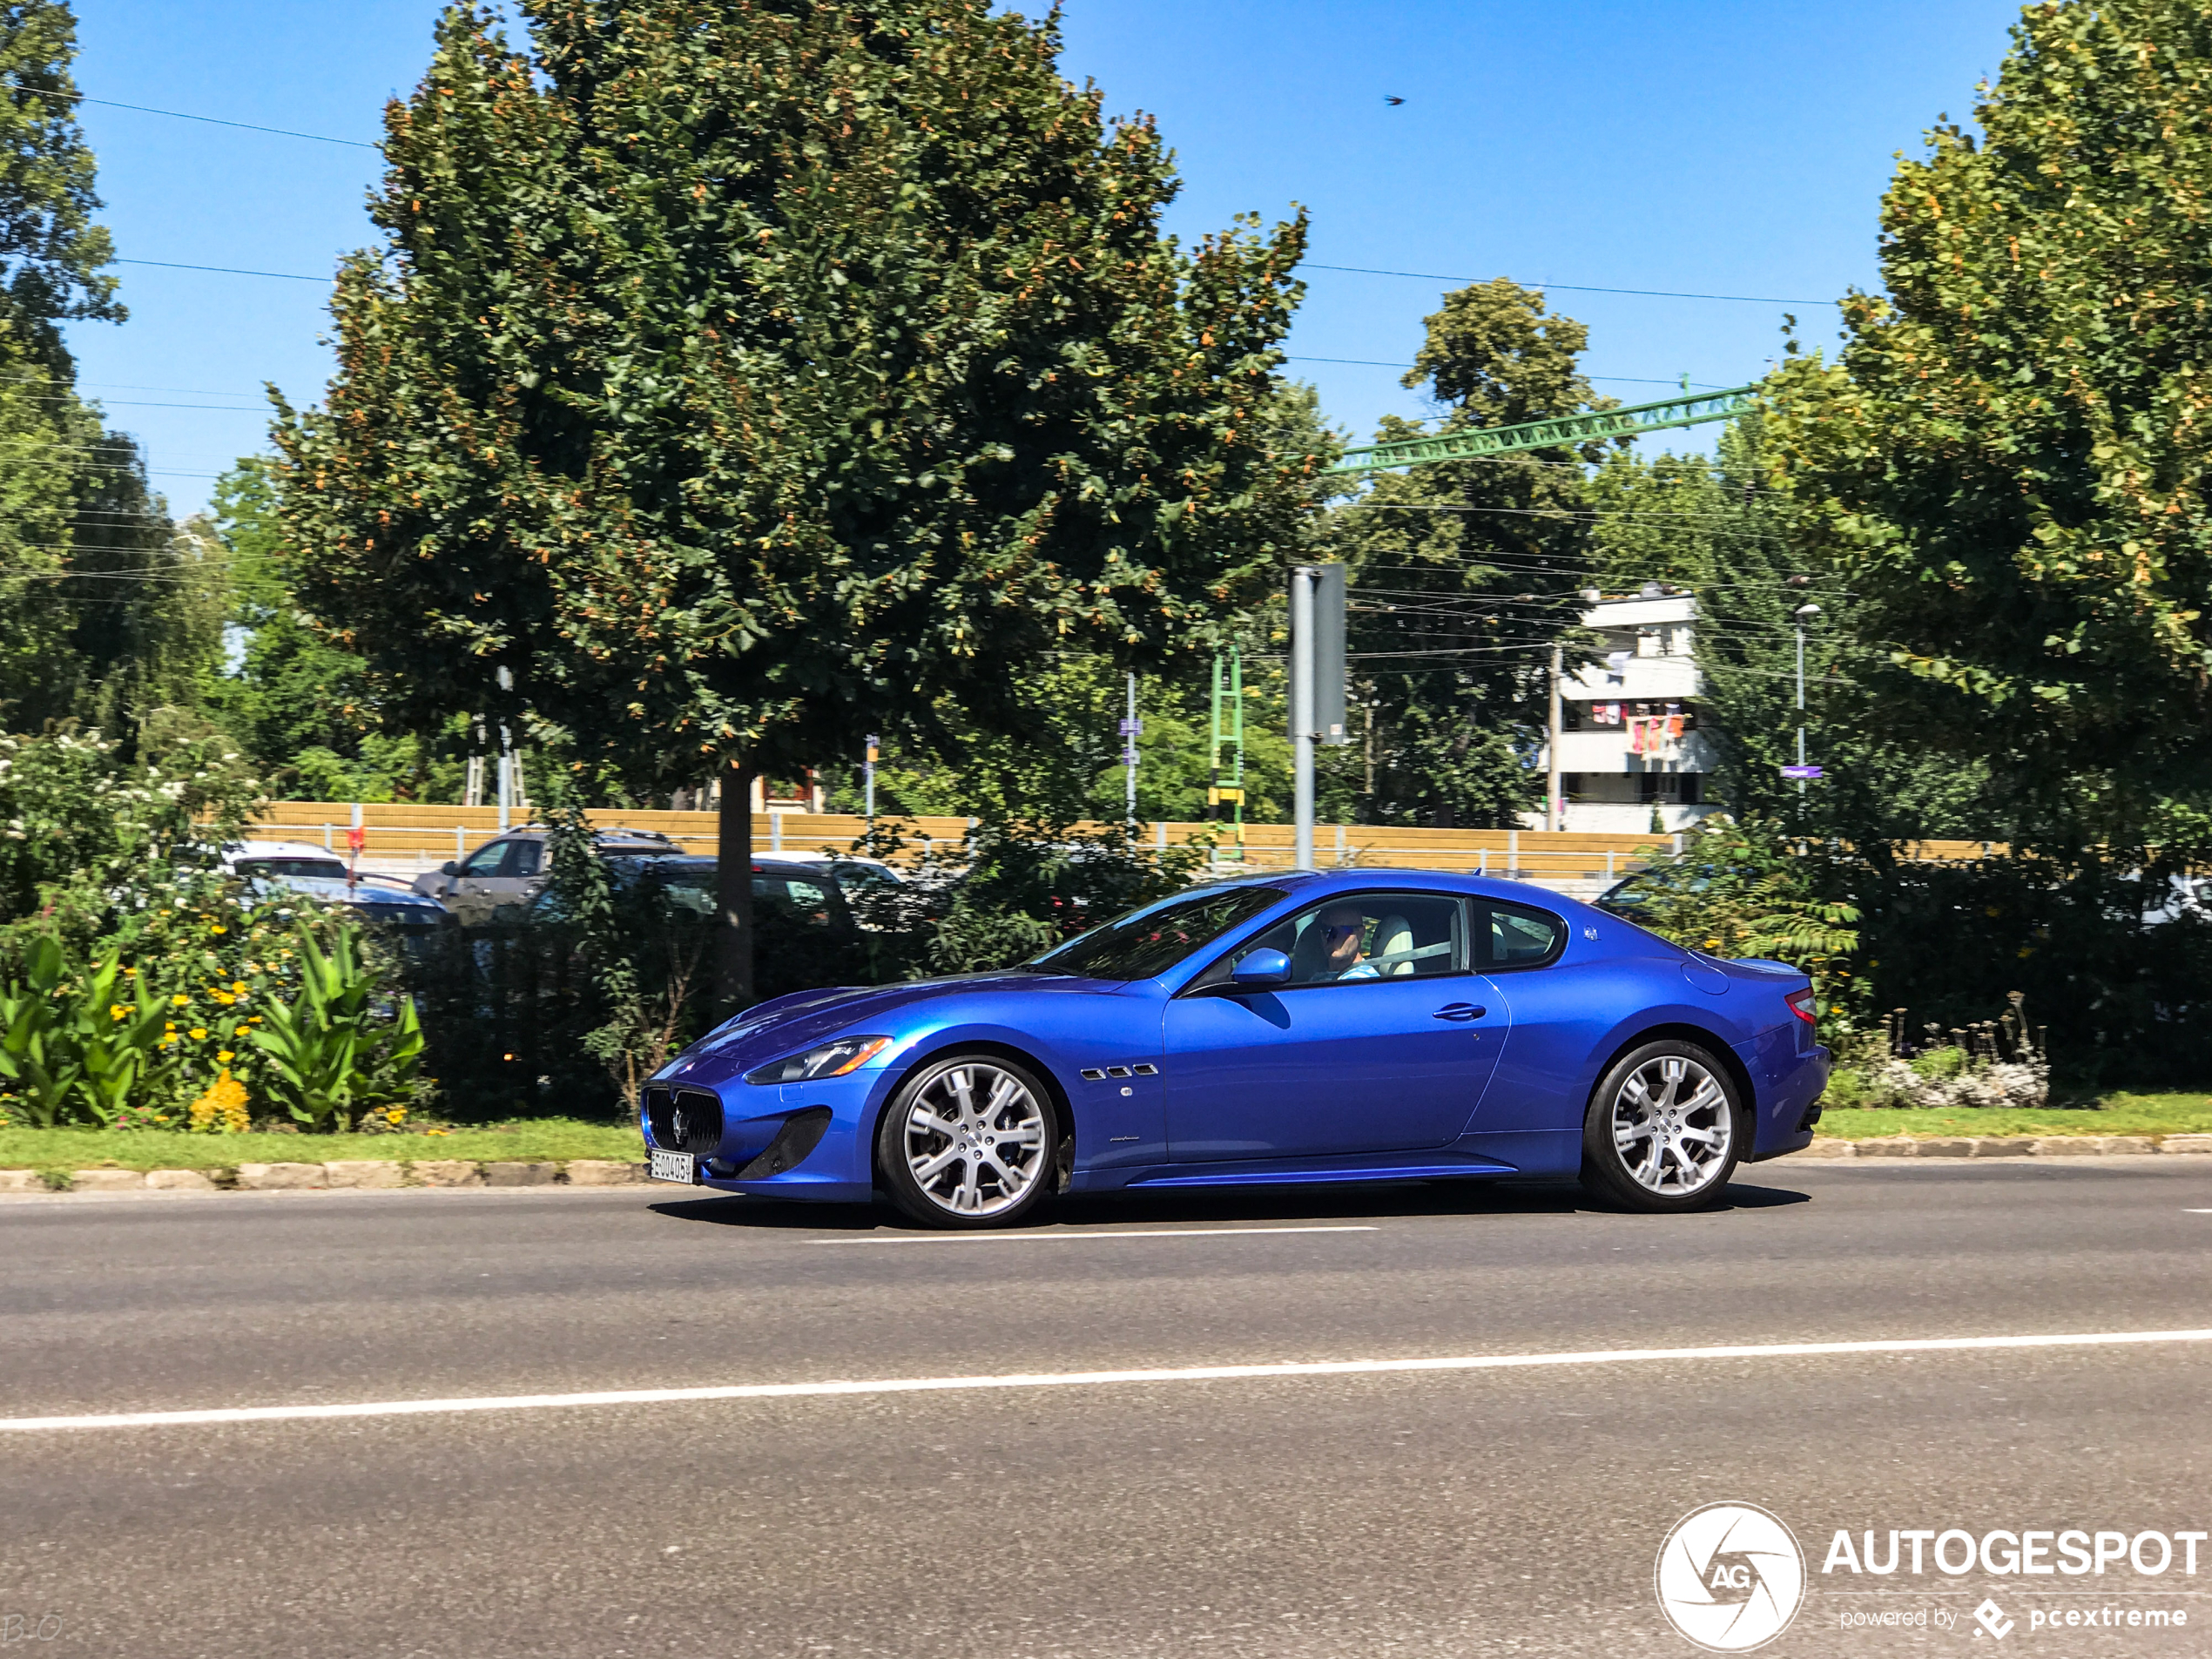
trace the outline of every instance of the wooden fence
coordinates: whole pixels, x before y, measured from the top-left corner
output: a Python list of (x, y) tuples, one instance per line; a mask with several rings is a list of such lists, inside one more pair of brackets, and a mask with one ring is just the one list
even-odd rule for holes
[[(1680, 840), (1676, 835), (1512, 830), (1460, 830), (1323, 824), (1315, 830), (1315, 860), (1323, 866), (1442, 869), (1553, 882), (1593, 882), (1616, 879)], [(414, 804), (279, 801), (266, 803), (248, 832), (256, 837), (309, 842), (341, 853), (358, 813), (367, 857), (382, 862), (411, 862), (425, 869), (462, 856), (498, 833), (498, 808)], [(779, 813), (753, 814), (754, 853), (845, 851), (864, 837), (867, 823), (859, 816)], [(587, 813), (595, 826), (651, 831), (668, 836), (689, 852), (712, 856), (719, 847), (715, 813), (607, 809)], [(974, 820), (955, 816), (878, 820), (902, 838), (908, 863), (933, 846), (955, 858)], [(1139, 826), (1139, 840), (1160, 849), (1212, 842), (1217, 868), (1238, 856), (1231, 826), (1155, 821)], [(1254, 869), (1287, 869), (1292, 863), (1293, 831), (1289, 825), (1258, 824), (1244, 826), (1243, 864)], [(1971, 860), (2000, 849), (1980, 841), (1919, 843), (1914, 857), (1943, 861)], [(509, 820), (519, 826), (529, 819), (518, 813)]]

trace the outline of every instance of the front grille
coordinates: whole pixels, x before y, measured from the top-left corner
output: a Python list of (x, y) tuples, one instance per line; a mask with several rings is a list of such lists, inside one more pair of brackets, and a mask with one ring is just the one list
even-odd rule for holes
[(724, 1128), (723, 1105), (718, 1095), (696, 1088), (671, 1089), (665, 1084), (655, 1084), (644, 1090), (647, 1121), (653, 1143), (663, 1150), (688, 1152), (698, 1156), (711, 1156), (719, 1150)]

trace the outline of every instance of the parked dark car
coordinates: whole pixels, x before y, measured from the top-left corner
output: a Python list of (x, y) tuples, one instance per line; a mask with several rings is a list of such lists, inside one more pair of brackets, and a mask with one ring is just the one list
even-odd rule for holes
[[(466, 927), (489, 923), (498, 908), (526, 904), (543, 888), (550, 873), (550, 831), (542, 826), (509, 830), (488, 841), (458, 862), (448, 860), (438, 870), (415, 878), (413, 891), (446, 904)], [(601, 855), (617, 860), (682, 856), (679, 843), (655, 832), (616, 828), (597, 833), (595, 839)]]
[[(844, 935), (856, 927), (837, 869), (819, 861), (779, 860), (771, 857), (753, 860), (752, 894), (757, 914)], [(678, 854), (648, 857), (614, 855), (609, 860), (619, 893), (664, 900), (671, 914), (711, 919), (715, 912), (718, 861), (716, 857)], [(539, 891), (511, 914), (525, 925), (563, 919), (566, 908), (560, 894), (541, 884)]]

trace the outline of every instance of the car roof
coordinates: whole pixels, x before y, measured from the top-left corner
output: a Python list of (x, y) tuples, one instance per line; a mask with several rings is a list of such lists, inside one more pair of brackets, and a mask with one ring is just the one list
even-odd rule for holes
[[(610, 826), (593, 830), (594, 840), (602, 843), (629, 842), (656, 846), (678, 845), (674, 839), (660, 832), (619, 826)], [(493, 840), (548, 840), (553, 832), (549, 826), (523, 826), (501, 831), (489, 839)]]
[(1378, 885), (1405, 884), (1496, 899), (1553, 909), (1588, 907), (1583, 901), (1535, 884), (1473, 873), (1422, 868), (1365, 865), (1322, 870), (1284, 871), (1231, 879), (1237, 881), (1265, 880), (1279, 884), (1291, 880), (1310, 884), (1322, 891), (1370, 888)]
[(231, 859), (281, 857), (288, 858), (310, 857), (319, 860), (339, 860), (336, 853), (318, 845), (305, 842), (257, 840), (246, 840), (229, 845), (224, 851)]

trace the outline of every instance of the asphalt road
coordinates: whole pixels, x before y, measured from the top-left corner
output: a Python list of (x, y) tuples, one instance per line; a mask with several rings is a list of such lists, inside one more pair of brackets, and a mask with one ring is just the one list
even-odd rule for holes
[[(2016, 1622), (2004, 1651), (2212, 1654), (2212, 1574), (2063, 1579), (1822, 1575), (1835, 1528), (2212, 1528), (2206, 1436), (2212, 1342), (2134, 1345), (1649, 1360), (1537, 1368), (1135, 1382), (0, 1433), (0, 1656), (604, 1656), (1691, 1655), (1654, 1600), (1654, 1554), (1678, 1516), (1720, 1499), (1761, 1504), (1789, 1523), (1811, 1557), (1811, 1590), (1772, 1655), (1996, 1650), (1966, 1615), (1987, 1595)], [(1258, 1363), (2211, 1328), (2212, 1158), (1938, 1165), (1760, 1165), (1716, 1214), (1645, 1219), (1588, 1209), (1572, 1190), (1429, 1186), (1066, 1205), (1052, 1228), (1017, 1237), (943, 1241), (863, 1211), (801, 1210), (640, 1190), (242, 1195), (0, 1203), (0, 1417)], [(2031, 1608), (2182, 1608), (2190, 1629), (2030, 1631)], [(1844, 1629), (1849, 1613), (1944, 1615), (1955, 1629)]]

